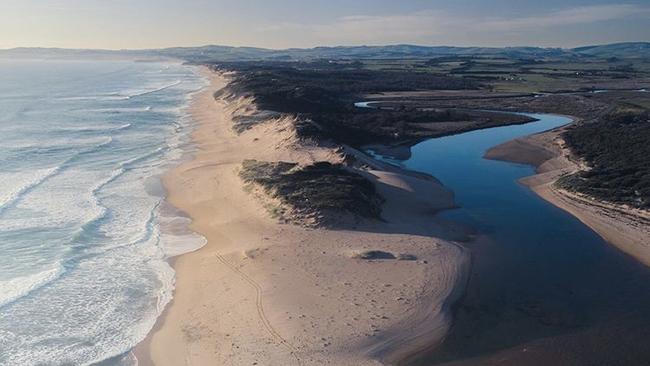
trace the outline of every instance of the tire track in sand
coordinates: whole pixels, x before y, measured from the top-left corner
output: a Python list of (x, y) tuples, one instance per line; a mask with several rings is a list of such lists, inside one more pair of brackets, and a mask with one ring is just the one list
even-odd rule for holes
[(294, 358), (299, 366), (303, 365), (302, 361), (297, 354), (298, 352), (296, 348), (277, 332), (266, 316), (263, 308), (262, 299), (262, 287), (249, 276), (229, 262), (221, 254), (215, 254), (216, 258), (247, 282), (256, 290), (256, 306), (259, 317), (261, 320), (263, 325), (269, 334), (279, 343), (286, 347)]

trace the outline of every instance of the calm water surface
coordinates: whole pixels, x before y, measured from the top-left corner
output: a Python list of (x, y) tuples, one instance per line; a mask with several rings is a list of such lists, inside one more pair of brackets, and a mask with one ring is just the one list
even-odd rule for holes
[(565, 116), (533, 115), (541, 121), (524, 125), (495, 128), (428, 140), (412, 147), (412, 156), (406, 160), (384, 159), (410, 169), (429, 173), (454, 190), (459, 208), (441, 214), (446, 218), (469, 224), (481, 233), (479, 239), (467, 245), (471, 248), (473, 264), (466, 294), (456, 307), (454, 326), (442, 346), (419, 359), (419, 365), (650, 365), (650, 270), (607, 244), (596, 234), (572, 216), (542, 200), (516, 180), (534, 174), (533, 167), (482, 159), (486, 150), (508, 140), (557, 127), (570, 122)]

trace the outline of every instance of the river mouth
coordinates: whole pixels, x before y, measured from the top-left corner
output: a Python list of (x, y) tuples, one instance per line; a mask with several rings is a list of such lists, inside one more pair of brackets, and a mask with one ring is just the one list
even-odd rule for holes
[(467, 245), (472, 251), (472, 267), (465, 295), (456, 305), (453, 325), (445, 341), (438, 347), (408, 362), (415, 365), (642, 365), (650, 363), (650, 350), (646, 342), (650, 334), (650, 270), (608, 244), (590, 229), (572, 216), (544, 201), (518, 182), (520, 178), (534, 174), (531, 166), (482, 159), (486, 150), (506, 141), (555, 128), (570, 123), (570, 118), (552, 115), (530, 114), (540, 121), (523, 125), (499, 127), (424, 141), (411, 147), (410, 154), (385, 156), (368, 151), (376, 157), (407, 169), (430, 173), (455, 192), (458, 209), (440, 213), (445, 218), (471, 225), (482, 234), (477, 240)]

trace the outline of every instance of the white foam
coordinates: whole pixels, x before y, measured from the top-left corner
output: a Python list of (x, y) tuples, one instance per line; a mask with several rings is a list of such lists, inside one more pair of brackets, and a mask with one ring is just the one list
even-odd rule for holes
[(11, 174), (7, 174), (5, 173), (0, 175), (0, 213), (2, 213), (5, 209), (19, 200), (22, 196), (48, 179), (59, 172), (61, 168), (60, 166), (49, 168), (41, 169), (31, 172), (19, 172)]
[(167, 89), (180, 85), (182, 82), (182, 80), (176, 80), (175, 82), (160, 86), (156, 87), (152, 89), (137, 91), (127, 92), (126, 95), (123, 94), (119, 94), (125, 97), (126, 99), (130, 99), (151, 94), (166, 90)]
[(173, 290), (173, 271), (155, 250), (152, 241), (139, 248), (135, 247), (123, 248), (84, 261), (66, 276), (17, 303), (5, 309), (0, 327), (0, 337), (7, 340), (11, 346), (4, 348), (0, 361), (4, 365), (49, 364), (67, 364), (88, 365), (125, 353), (146, 336), (160, 314), (171, 299)]
[(118, 131), (127, 129), (131, 127), (133, 125), (129, 123), (125, 123), (127, 124), (124, 124), (120, 126), (115, 128), (114, 130)]
[(120, 108), (101, 108), (85, 109), (84, 112), (94, 112), (110, 114), (131, 113), (145, 112), (149, 112), (151, 109), (151, 107), (122, 107)]
[(3, 281), (0, 280), (0, 307), (28, 294), (34, 290), (43, 286), (59, 277), (64, 271), (63, 267), (59, 266), (49, 270)]
[(103, 125), (83, 127), (64, 127), (57, 130), (57, 131), (62, 133), (71, 132), (106, 132), (119, 131), (124, 130), (130, 128), (133, 124), (128, 123), (117, 126), (113, 125)]
[[(204, 239), (188, 230), (168, 231), (161, 227), (172, 221), (183, 227), (190, 222), (184, 217), (160, 217), (161, 194), (150, 193), (152, 179), (162, 174), (167, 166), (182, 155), (181, 147), (187, 138), (189, 120), (183, 118), (185, 98), (180, 92), (198, 84), (184, 66), (175, 66), (155, 75), (146, 73), (161, 67), (154, 64), (134, 64), (135, 72), (104, 80), (93, 79), (93, 84), (105, 89), (93, 92), (82, 110), (73, 98), (68, 109), (64, 99), (59, 100), (57, 111), (74, 111), (74, 118), (62, 118), (57, 124), (47, 120), (40, 125), (24, 125), (34, 129), (0, 144), (0, 156), (19, 156), (25, 150), (31, 159), (46, 158), (60, 163), (52, 168), (40, 161), (23, 161), (24, 172), (2, 170), (5, 160), (0, 159), (0, 209), (7, 204), (0, 223), (0, 251), (6, 256), (0, 259), (0, 359), (0, 365), (51, 364), (87, 365), (125, 354), (146, 336), (172, 297), (174, 286), (174, 273), (166, 258), (196, 249), (205, 243)], [(151, 106), (140, 106), (126, 98), (154, 93), (177, 86), (173, 93), (164, 93), (154, 109), (171, 114), (136, 113), (128, 116), (102, 113), (97, 110), (150, 111)], [(106, 90), (131, 90), (128, 95), (111, 95)], [(43, 127), (46, 138), (35, 137)], [(14, 149), (17, 143), (24, 144), (21, 151)], [(50, 139), (46, 131), (56, 131)], [(77, 76), (77, 70), (72, 70), (71, 75)]]
[[(107, 177), (107, 173), (81, 170), (77, 168), (70, 168), (58, 171), (56, 176), (51, 175), (49, 179), (32, 188), (28, 193), (21, 196), (11, 204), (16, 210), (6, 211), (0, 223), (0, 231), (6, 231), (23, 229), (46, 230), (55, 228), (80, 227), (88, 222), (104, 215), (104, 208), (98, 206), (93, 194), (95, 185), (100, 184)], [(108, 172), (109, 177), (114, 173)]]
[[(160, 217), (159, 220), (161, 227), (161, 233), (160, 246), (167, 257), (174, 257), (179, 255), (197, 250), (204, 246), (207, 242), (206, 238), (188, 229), (191, 222), (190, 218), (176, 216), (170, 217)], [(179, 227), (183, 229), (179, 231)]]

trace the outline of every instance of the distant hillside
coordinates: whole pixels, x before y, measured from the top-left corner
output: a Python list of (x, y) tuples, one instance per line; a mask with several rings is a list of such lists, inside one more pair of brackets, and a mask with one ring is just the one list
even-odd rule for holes
[(572, 49), (529, 47), (507, 47), (503, 48), (485, 47), (418, 46), (414, 45), (362, 46), (319, 47), (306, 49), (297, 48), (277, 50), (249, 47), (238, 47), (211, 45), (200, 47), (184, 47), (144, 50), (91, 50), (40, 48), (19, 48), (0, 51), (0, 57), (9, 58), (96, 58), (104, 59), (111, 58), (174, 58), (197, 62), (264, 60), (291, 61), (322, 59), (389, 59), (430, 58), (456, 56), (486, 56), (533, 59), (558, 57), (639, 58), (650, 58), (650, 43), (646, 42), (622, 43), (581, 47)]
[(648, 58), (650, 55), (650, 42), (628, 42), (624, 43), (619, 43), (604, 45), (590, 46), (575, 48), (571, 51), (578, 54), (605, 58), (609, 57), (628, 58)]
[(256, 48), (240, 47), (210, 46), (195, 48), (177, 48), (158, 50), (158, 54), (186, 59), (197, 62), (214, 61), (272, 60), (285, 61), (295, 60), (334, 59), (388, 59), (431, 58), (447, 56), (499, 56), (523, 58), (535, 58), (559, 56), (564, 55), (567, 51), (555, 48), (520, 47), (504, 48), (435, 46), (436, 47), (408, 45), (389, 45), (387, 46), (355, 46), (321, 47), (306, 49), (297, 49), (273, 50)]

